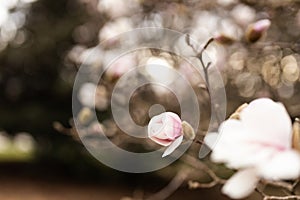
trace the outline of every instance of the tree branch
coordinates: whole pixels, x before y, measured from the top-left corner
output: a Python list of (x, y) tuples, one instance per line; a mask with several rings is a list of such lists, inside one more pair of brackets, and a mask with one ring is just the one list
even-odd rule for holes
[(291, 195), (289, 196), (266, 196), (262, 199), (265, 200), (286, 200), (295, 199), (300, 200), (300, 196), (296, 195)]
[(188, 164), (197, 169), (199, 169), (203, 171), (207, 174), (208, 174), (212, 181), (208, 183), (201, 183), (194, 181), (190, 181), (188, 182), (189, 186), (191, 189), (202, 188), (209, 188), (214, 186), (218, 184), (223, 184), (227, 181), (217, 176), (213, 170), (212, 170), (205, 164), (199, 160), (187, 154), (183, 156), (182, 157), (181, 159)]
[(167, 198), (173, 194), (183, 183), (186, 179), (188, 175), (189, 174), (187, 170), (180, 170), (175, 176), (166, 187), (165, 187), (161, 190), (155, 194), (149, 197), (147, 200), (163, 200)]

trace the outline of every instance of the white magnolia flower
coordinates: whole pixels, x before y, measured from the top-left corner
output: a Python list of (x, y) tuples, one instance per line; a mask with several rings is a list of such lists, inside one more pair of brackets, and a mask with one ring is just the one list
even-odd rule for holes
[[(212, 148), (212, 153), (211, 157), (214, 162), (221, 162), (232, 168), (241, 170), (234, 174), (224, 186), (222, 192), (234, 199), (244, 198), (253, 192), (260, 178), (272, 180), (277, 180), (296, 179), (300, 174), (300, 158), (299, 153), (292, 149), (292, 125), (291, 120), (285, 108), (281, 103), (277, 103), (269, 99), (263, 98), (252, 101), (240, 114), (240, 120), (230, 119), (222, 123), (219, 129), (219, 134), (213, 133), (208, 134), (205, 139), (206, 144)], [(214, 145), (216, 140), (216, 145)]]

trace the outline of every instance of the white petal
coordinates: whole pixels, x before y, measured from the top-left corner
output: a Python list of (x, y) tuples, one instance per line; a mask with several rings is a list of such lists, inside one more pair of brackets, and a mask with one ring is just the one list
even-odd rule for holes
[(177, 114), (170, 112), (166, 112), (166, 116), (164, 124), (165, 123), (166, 125), (164, 131), (166, 135), (169, 139), (173, 140), (182, 134), (182, 122), (180, 118)]
[(161, 115), (157, 115), (151, 118), (150, 122), (149, 120), (148, 129), (148, 136), (151, 137), (158, 135), (160, 133), (162, 133), (163, 128), (164, 130), (164, 125), (166, 125), (162, 122), (164, 122), (164, 114), (159, 114)]
[(300, 175), (300, 157), (299, 153), (293, 150), (282, 152), (278, 152), (276, 155), (275, 154), (271, 160), (267, 160), (264, 164), (259, 167), (259, 172), (264, 178), (269, 179), (277, 180), (282, 179), (287, 179), (285, 180), (291, 179), (295, 179), (299, 177)]
[(242, 142), (241, 144), (240, 142), (240, 147), (233, 153), (231, 155), (227, 161), (227, 166), (230, 168), (238, 168), (253, 167), (265, 162), (265, 161), (270, 159), (274, 154), (276, 151), (276, 149), (270, 148), (264, 148), (263, 146), (259, 145), (255, 145), (255, 143)]
[(204, 141), (204, 143), (211, 149), (213, 149), (217, 141), (219, 134), (217, 133), (209, 133), (205, 136)]
[(281, 146), (285, 148), (290, 147), (291, 143), (291, 139), (292, 127), (291, 120), (285, 108), (281, 103), (277, 103), (269, 99), (265, 98), (261, 98), (253, 101), (244, 109), (240, 112), (241, 121), (245, 128), (249, 132), (249, 136), (257, 140), (274, 144), (275, 145)]
[(253, 168), (249, 168), (238, 172), (231, 177), (226, 183), (222, 189), (222, 192), (228, 196), (233, 199), (239, 199), (244, 198), (251, 194), (254, 190), (259, 180), (255, 170)]
[[(243, 132), (244, 130), (242, 125), (240, 121), (234, 119), (230, 119), (225, 121), (224, 121), (221, 125), (218, 132), (219, 132), (216, 140), (214, 142), (212, 136), (208, 136), (212, 138), (210, 138), (206, 139), (208, 143), (208, 146), (213, 149), (212, 158), (214, 162), (226, 162), (227, 158), (227, 156), (231, 154), (230, 149), (229, 151), (228, 147), (234, 148), (236, 144), (239, 144), (240, 137), (243, 136)], [(202, 158), (206, 155), (207, 155), (207, 148), (201, 148), (199, 153), (199, 157)]]
[(215, 145), (212, 150), (213, 150), (211, 157), (214, 162), (227, 162), (239, 152), (240, 148), (244, 148), (241, 146), (242, 142), (243, 141), (245, 136), (245, 132), (243, 127), (240, 121), (236, 120), (228, 120), (224, 122), (220, 125), (219, 131), (219, 135), (217, 140), (215, 143)]
[(171, 143), (169, 147), (167, 147), (167, 148), (163, 154), (162, 157), (168, 156), (170, 154), (182, 143), (183, 139), (183, 135), (179, 137)]

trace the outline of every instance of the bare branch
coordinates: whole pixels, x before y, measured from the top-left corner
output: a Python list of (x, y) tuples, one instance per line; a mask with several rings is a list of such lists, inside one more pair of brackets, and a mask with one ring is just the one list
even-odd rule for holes
[(205, 188), (212, 187), (218, 184), (223, 184), (227, 181), (217, 176), (213, 170), (212, 170), (205, 164), (198, 159), (195, 158), (189, 155), (184, 155), (181, 159), (187, 163), (188, 164), (197, 169), (199, 169), (203, 171), (207, 174), (209, 175), (212, 180), (210, 183), (201, 183), (189, 182), (189, 186), (193, 188), (194, 185), (196, 189), (203, 186), (203, 188)]
[(299, 178), (297, 179), (296, 179), (292, 185), (293, 189), (294, 191), (295, 189), (298, 184), (300, 180)]
[(214, 38), (210, 38), (206, 43), (199, 53), (197, 54), (197, 58), (198, 56), (200, 60), (200, 57), (202, 61), (202, 57), (203, 53), (207, 48), (210, 44), (210, 43), (214, 41)]
[(187, 170), (180, 170), (176, 175), (166, 187), (161, 190), (157, 193), (148, 198), (147, 200), (163, 200), (167, 198), (173, 194), (183, 183), (186, 179), (188, 175), (189, 174)]
[(256, 186), (255, 191), (258, 192), (262, 197), (266, 197), (267, 195), (261, 190), (257, 187)]
[(190, 36), (189, 34), (186, 34), (185, 40), (189, 47), (190, 46), (192, 48), (195, 54), (198, 54), (198, 52), (194, 45), (192, 43), (191, 45)]
[(201, 183), (197, 181), (190, 181), (189, 180), (188, 185), (190, 189), (205, 188), (211, 188), (217, 185), (218, 183), (219, 185), (219, 182), (215, 180), (212, 181), (208, 183)]
[(290, 192), (292, 192), (294, 188), (293, 186), (294, 185), (286, 182), (280, 181), (276, 181), (264, 180), (265, 179), (261, 180), (262, 183), (266, 185), (272, 185), (270, 186), (280, 187), (286, 189)]
[(289, 196), (266, 196), (262, 199), (265, 200), (291, 200), (293, 199), (300, 200), (300, 196), (296, 195), (291, 195)]

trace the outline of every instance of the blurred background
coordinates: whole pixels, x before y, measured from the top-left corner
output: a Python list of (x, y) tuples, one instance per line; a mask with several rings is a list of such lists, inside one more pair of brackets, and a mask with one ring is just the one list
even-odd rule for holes
[[(215, 68), (221, 72), (227, 95), (227, 116), (243, 103), (259, 97), (268, 97), (284, 103), (293, 119), (300, 116), (300, 2), (296, 0), (267, 0), (263, 1), (247, 0), (176, 0), (172, 1), (126, 0), (0, 0), (0, 184), (0, 199), (65, 199), (91, 200), (96, 199), (141, 199), (160, 190), (171, 180), (177, 169), (185, 165), (179, 161), (170, 167), (154, 172), (143, 174), (130, 174), (116, 171), (105, 166), (92, 157), (78, 140), (72, 121), (72, 91), (76, 73), (81, 64), (92, 66), (95, 71), (104, 70), (110, 56), (115, 55), (122, 44), (118, 40), (109, 38), (134, 28), (149, 27), (163, 27), (189, 34), (199, 45), (198, 50), (211, 38), (215, 39), (206, 52)], [(120, 58), (105, 74), (97, 85), (84, 85), (78, 92), (78, 100), (84, 108), (76, 114), (84, 121), (91, 103), (89, 92), (97, 90), (95, 103), (102, 125), (98, 131), (109, 136), (116, 144), (125, 137), (113, 121), (110, 109), (110, 95), (117, 80), (131, 68), (155, 58), (167, 63), (185, 76), (193, 87), (200, 103), (201, 115), (201, 126), (197, 132), (200, 139), (207, 126), (210, 116), (209, 96), (203, 78), (190, 66), (171, 53), (146, 49)], [(178, 103), (174, 102), (172, 94), (161, 89), (145, 87), (134, 95), (131, 101), (131, 114), (136, 123), (145, 125), (149, 122), (148, 110), (154, 103), (160, 103), (168, 110), (179, 113)], [(229, 199), (221, 195), (219, 186), (209, 189), (189, 190), (186, 183), (168, 199)], [(126, 144), (118, 144), (123, 147), (140, 151), (152, 149), (155, 145), (145, 142), (140, 146), (128, 145), (136, 141), (124, 140)], [(183, 39), (174, 42), (174, 52), (180, 53), (183, 48), (193, 52)], [(223, 167), (211, 166), (223, 176), (228, 177), (231, 173)], [(193, 177), (200, 181), (207, 181), (207, 177), (198, 171)], [(189, 153), (194, 156), (199, 150), (200, 144), (193, 144)], [(217, 89), (222, 86), (212, 79), (210, 84)], [(248, 199), (259, 199), (259, 195), (255, 194)], [(151, 72), (147, 72), (146, 78), (153, 78)], [(106, 46), (97, 46), (106, 39)], [(87, 57), (92, 50), (95, 56)]]

